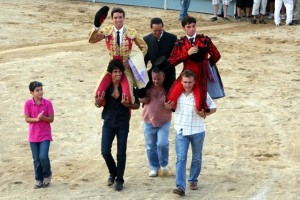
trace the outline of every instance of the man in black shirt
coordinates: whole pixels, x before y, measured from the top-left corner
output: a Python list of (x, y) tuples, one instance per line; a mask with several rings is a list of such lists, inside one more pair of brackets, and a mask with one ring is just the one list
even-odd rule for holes
[[(135, 100), (133, 104), (131, 104), (122, 92), (122, 88), (120, 82), (125, 69), (121, 61), (117, 60), (111, 60), (108, 66), (107, 71), (111, 76), (112, 80), (111, 84), (106, 91), (106, 93), (104, 92), (96, 94), (95, 99), (95, 105), (99, 107), (105, 104), (102, 114), (102, 118), (104, 121), (102, 129), (101, 149), (101, 153), (105, 161), (108, 168), (110, 174), (106, 184), (109, 186), (113, 185), (116, 181), (115, 188), (118, 191), (122, 190), (124, 181), (123, 177), (125, 169), (126, 159), (127, 139), (129, 131), (130, 111), (132, 109), (139, 109), (139, 100), (135, 94)], [(111, 148), (115, 135), (117, 138), (117, 165), (111, 153)]]
[[(155, 67), (155, 61), (159, 58), (163, 56), (167, 59), (168, 59), (171, 53), (175, 43), (177, 39), (176, 35), (164, 31), (164, 26), (163, 22), (161, 18), (152, 18), (150, 24), (150, 25), (152, 32), (143, 38), (146, 43), (148, 47), (148, 49), (147, 53), (144, 58), (145, 60), (146, 66), (150, 60), (153, 68), (154, 65)], [(176, 79), (176, 76), (175, 67), (169, 67), (165, 72), (166, 75), (164, 83), (164, 87), (167, 93), (170, 88), (172, 84)], [(148, 88), (153, 84), (151, 74), (152, 68), (151, 68), (148, 73), (149, 77), (149, 82), (146, 88)], [(143, 94), (143, 93), (139, 91), (139, 93)], [(143, 96), (138, 95), (142, 98)]]

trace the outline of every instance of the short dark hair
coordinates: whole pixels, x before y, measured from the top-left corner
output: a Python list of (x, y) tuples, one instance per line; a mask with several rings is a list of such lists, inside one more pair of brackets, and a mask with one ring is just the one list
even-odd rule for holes
[(184, 27), (188, 24), (195, 23), (196, 25), (196, 19), (195, 18), (190, 16), (185, 16), (187, 17), (183, 18), (182, 22), (181, 20), (182, 27)]
[(36, 89), (34, 88), (40, 87), (44, 86), (43, 85), (41, 82), (35, 81), (31, 81), (33, 82), (30, 82), (29, 86), (29, 90), (32, 92)]
[(124, 18), (125, 18), (125, 12), (122, 8), (118, 7), (114, 7), (111, 12), (111, 16), (113, 19), (113, 14), (116, 13), (122, 13)]
[(150, 28), (152, 28), (152, 25), (155, 24), (162, 24), (162, 26), (164, 26), (163, 22), (161, 18), (155, 17), (156, 18), (152, 18), (150, 24)]
[(186, 70), (181, 73), (181, 78), (185, 77), (190, 78), (188, 77), (193, 77), (195, 80), (195, 73), (193, 71), (189, 70)]
[(125, 70), (125, 68), (123, 64), (120, 60), (116, 59), (112, 59), (109, 63), (108, 67), (107, 68), (107, 72), (112, 73), (112, 72), (114, 69), (118, 69), (122, 71), (123, 73)]

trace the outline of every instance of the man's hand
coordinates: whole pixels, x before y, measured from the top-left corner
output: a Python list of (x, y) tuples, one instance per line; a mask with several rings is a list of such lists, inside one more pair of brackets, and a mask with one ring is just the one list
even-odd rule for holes
[(171, 110), (175, 104), (175, 102), (170, 100), (167, 102), (165, 102), (165, 108)]
[(123, 92), (122, 94), (122, 98), (121, 103), (126, 107), (130, 108), (132, 104), (129, 102), (128, 97), (127, 98)]
[(142, 97), (144, 98), (139, 98), (140, 103), (147, 104), (150, 102), (150, 97)]
[(206, 111), (205, 113), (204, 108), (203, 110), (202, 108), (200, 112), (195, 106), (195, 110), (196, 114), (197, 114), (201, 117), (205, 119), (206, 117)]
[(198, 51), (198, 47), (196, 46), (191, 47), (188, 51), (188, 55), (196, 54)]
[(98, 91), (95, 97), (95, 106), (100, 107), (101, 107), (103, 102), (105, 98), (105, 91), (103, 91), (100, 95), (100, 91)]

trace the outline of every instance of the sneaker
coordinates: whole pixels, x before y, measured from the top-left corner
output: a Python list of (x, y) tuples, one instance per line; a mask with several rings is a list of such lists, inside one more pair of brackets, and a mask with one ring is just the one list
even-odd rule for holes
[(218, 18), (216, 17), (212, 17), (211, 20), (212, 22), (218, 20)]
[(275, 24), (276, 27), (279, 27), (280, 26), (280, 22), (279, 24)]
[(109, 186), (113, 185), (115, 180), (115, 176), (114, 176), (110, 174), (107, 180), (107, 186)]
[(43, 186), (42, 181), (36, 180), (34, 187), (34, 189), (37, 189), (42, 187)]
[(163, 176), (168, 176), (170, 174), (169, 167), (167, 166), (163, 167), (160, 168), (161, 174)]
[(285, 19), (285, 15), (281, 14), (280, 17), (280, 19), (284, 20)]
[(115, 189), (117, 191), (121, 191), (123, 188), (123, 183), (119, 182), (116, 182)]
[(224, 17), (223, 20), (225, 21), (229, 21), (229, 18), (228, 17)]
[(189, 188), (192, 190), (198, 190), (197, 182), (190, 182)]
[(274, 19), (274, 14), (271, 14), (266, 18), (270, 19)]
[(263, 24), (267, 24), (263, 19), (258, 21), (260, 22), (258, 23)]
[(185, 196), (185, 192), (182, 188), (178, 187), (172, 191), (174, 192), (172, 193), (177, 194), (181, 196)]
[(149, 177), (157, 177), (158, 175), (158, 171), (156, 170), (150, 170), (149, 175)]
[(43, 187), (48, 187), (50, 185), (51, 181), (51, 174), (50, 176), (43, 179)]

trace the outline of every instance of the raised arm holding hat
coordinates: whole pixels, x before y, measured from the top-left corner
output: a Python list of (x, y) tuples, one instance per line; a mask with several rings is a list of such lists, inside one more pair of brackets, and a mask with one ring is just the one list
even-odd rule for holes
[[(147, 45), (135, 29), (128, 27), (124, 25), (125, 17), (125, 13), (123, 9), (117, 7), (112, 9), (111, 14), (113, 25), (101, 27), (99, 28), (97, 23), (99, 18), (100, 27), (103, 21), (106, 14), (105, 11), (109, 10), (102, 8), (96, 13), (94, 27), (89, 37), (89, 43), (96, 43), (104, 39), (105, 39), (105, 43), (111, 59), (118, 59), (122, 61), (125, 67), (124, 73), (122, 77), (121, 83), (123, 90), (123, 92), (130, 102), (134, 97), (133, 90), (133, 86), (137, 86), (136, 81), (137, 81), (134, 76), (132, 70), (129, 65), (128, 60), (134, 44), (139, 48), (144, 56), (147, 52)], [(107, 89), (111, 82), (110, 76), (105, 72), (102, 76), (96, 89), (95, 93), (100, 92), (101, 93)]]

